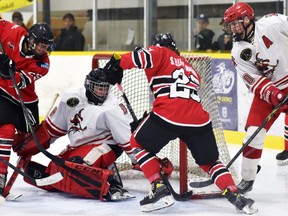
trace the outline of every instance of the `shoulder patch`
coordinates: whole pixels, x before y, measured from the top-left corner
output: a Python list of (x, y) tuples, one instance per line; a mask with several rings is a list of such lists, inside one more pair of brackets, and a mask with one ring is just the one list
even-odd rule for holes
[(70, 98), (69, 98), (66, 103), (69, 107), (74, 107), (78, 105), (80, 101), (79, 100), (78, 98), (74, 97)]
[(49, 64), (41, 61), (37, 61), (39, 62), (36, 62), (36, 65), (42, 68), (50, 69), (49, 68)]
[(252, 50), (249, 48), (247, 48), (243, 50), (242, 51), (240, 54), (240, 58), (244, 60), (245, 61), (249, 61), (251, 59), (252, 55)]
[(126, 106), (122, 103), (120, 103), (119, 106), (122, 110), (125, 116), (128, 112)]

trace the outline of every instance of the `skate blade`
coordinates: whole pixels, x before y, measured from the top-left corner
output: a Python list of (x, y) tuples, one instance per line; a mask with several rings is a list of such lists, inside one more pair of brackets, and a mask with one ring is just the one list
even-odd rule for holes
[(136, 197), (128, 192), (126, 192), (121, 195), (121, 193), (119, 192), (117, 192), (112, 195), (111, 196), (111, 201), (121, 201), (129, 199), (136, 198)]
[(277, 160), (277, 165), (279, 166), (283, 166), (288, 165), (288, 159), (284, 160)]
[(172, 196), (168, 196), (164, 197), (158, 200), (157, 202), (144, 205), (141, 206), (141, 211), (144, 212), (149, 212), (159, 210), (165, 208), (166, 208), (173, 205), (175, 202), (175, 201)]
[(6, 201), (13, 201), (21, 197), (23, 195), (19, 193), (17, 194), (11, 194), (9, 193), (5, 198)]
[(257, 212), (258, 212), (258, 208), (254, 207), (254, 205), (250, 206), (251, 207), (247, 206), (246, 206), (241, 210), (236, 209), (239, 211), (239, 212), (249, 214), (247, 215), (251, 215)]

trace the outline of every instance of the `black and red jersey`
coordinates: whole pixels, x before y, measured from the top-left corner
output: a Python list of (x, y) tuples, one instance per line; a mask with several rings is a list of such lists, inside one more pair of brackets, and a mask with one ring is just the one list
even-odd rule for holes
[(122, 55), (120, 65), (124, 70), (134, 68), (144, 69), (151, 89), (155, 97), (155, 100), (153, 104), (153, 112), (165, 121), (175, 125), (181, 126), (198, 127), (206, 125), (210, 122), (209, 114), (203, 109), (198, 92), (200, 87), (200, 75), (194, 69), (185, 59), (184, 57), (178, 55), (173, 51), (165, 47), (157, 46), (151, 46), (147, 48), (138, 49), (132, 52)]
[[(35, 91), (35, 81), (47, 74), (50, 66), (50, 62), (47, 55), (40, 59), (34, 58), (32, 52), (30, 55), (22, 52), (23, 45), (27, 31), (23, 28), (8, 21), (0, 20), (0, 38), (2, 49), (10, 58), (14, 60), (16, 67), (15, 79), (20, 90), (21, 95), (25, 103), (32, 103), (37, 101), (38, 97)], [(7, 80), (0, 78), (0, 96), (7, 98), (17, 103), (19, 99), (17, 95), (13, 84), (11, 80)]]

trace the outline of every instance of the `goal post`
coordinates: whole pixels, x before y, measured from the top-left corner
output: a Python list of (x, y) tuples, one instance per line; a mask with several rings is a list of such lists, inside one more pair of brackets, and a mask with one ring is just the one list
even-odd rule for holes
[[(207, 55), (181, 54), (193, 67), (201, 76), (201, 85), (199, 93), (203, 107), (210, 115), (214, 133), (219, 152), (219, 158), (225, 165), (229, 162), (231, 158), (225, 139), (224, 133), (218, 109), (217, 101), (213, 85), (213, 79), (211, 67), (211, 57)], [(170, 142), (156, 155), (161, 158), (167, 157), (172, 163), (176, 172), (171, 177), (179, 179), (179, 189), (181, 193), (187, 191), (188, 180), (191, 181), (196, 181), (209, 179), (209, 175), (203, 171), (195, 162), (186, 146), (184, 142), (176, 139)], [(121, 84), (137, 117), (140, 118), (145, 111), (150, 111), (152, 107), (151, 94), (144, 70), (136, 68), (123, 71), (123, 79)], [(102, 69), (111, 57), (111, 54), (98, 53), (93, 56), (92, 63), (92, 68), (101, 67)], [(127, 155), (123, 154), (118, 158), (116, 162), (119, 170), (128, 170), (132, 168), (131, 162)], [(110, 89), (120, 100), (124, 102), (119, 91), (115, 85)], [(237, 178), (237, 173), (232, 165), (229, 169), (235, 181)], [(133, 177), (130, 172), (129, 178)]]

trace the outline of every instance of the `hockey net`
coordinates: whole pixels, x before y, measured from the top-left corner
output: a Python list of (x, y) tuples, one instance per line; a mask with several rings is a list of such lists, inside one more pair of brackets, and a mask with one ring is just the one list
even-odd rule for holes
[[(201, 90), (199, 92), (204, 109), (209, 112), (212, 122), (213, 129), (218, 147), (220, 157), (218, 158), (226, 165), (231, 159), (224, 135), (222, 124), (220, 118), (214, 89), (213, 89), (211, 65), (211, 56), (202, 55), (182, 54), (185, 58), (201, 76)], [(171, 141), (161, 150), (157, 156), (161, 158), (167, 157), (172, 163), (175, 170), (173, 173), (172, 178), (176, 178), (180, 180), (180, 192), (186, 191), (188, 181), (200, 181), (209, 179), (208, 174), (202, 171), (195, 162), (190, 153), (183, 142), (178, 139)], [(152, 97), (144, 71), (140, 69), (135, 68), (130, 70), (125, 70), (121, 85), (137, 117), (141, 118), (144, 112), (151, 110), (152, 101), (153, 95)], [(122, 154), (120, 158), (118, 158), (116, 162), (122, 178), (138, 178), (138, 173), (136, 176), (135, 172), (120, 172), (124, 170), (131, 170), (132, 166), (130, 160), (126, 154)], [(99, 67), (103, 68), (112, 55), (107, 54), (94, 54), (92, 62), (92, 68)], [(121, 94), (117, 87), (113, 86), (111, 90), (117, 97), (125, 103), (122, 99)], [(237, 173), (232, 165), (229, 169), (234, 179), (237, 180)]]

